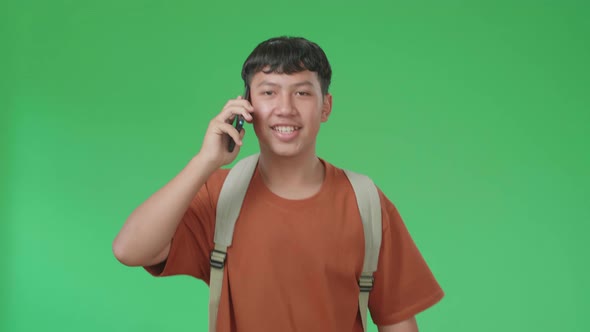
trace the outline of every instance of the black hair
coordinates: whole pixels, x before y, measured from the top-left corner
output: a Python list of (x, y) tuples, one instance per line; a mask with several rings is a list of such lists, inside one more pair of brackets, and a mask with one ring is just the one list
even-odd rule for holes
[(292, 37), (282, 36), (269, 39), (259, 44), (248, 57), (243, 65), (241, 75), (246, 87), (248, 88), (254, 75), (261, 71), (267, 73), (291, 74), (307, 70), (317, 73), (320, 83), (323, 95), (327, 95), (331, 79), (331, 68), (325, 53), (317, 44), (301, 37)]

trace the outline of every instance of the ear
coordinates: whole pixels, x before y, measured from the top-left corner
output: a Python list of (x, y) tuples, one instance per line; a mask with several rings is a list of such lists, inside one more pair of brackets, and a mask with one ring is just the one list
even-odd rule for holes
[(331, 113), (332, 109), (332, 96), (330, 93), (326, 93), (328, 94), (324, 95), (322, 108), (321, 119), (322, 122), (326, 122), (328, 119)]

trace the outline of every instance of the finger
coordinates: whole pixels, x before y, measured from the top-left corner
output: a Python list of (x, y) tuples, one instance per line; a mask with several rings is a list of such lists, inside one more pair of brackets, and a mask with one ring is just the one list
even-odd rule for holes
[(227, 108), (229, 109), (224, 109), (222, 113), (219, 114), (216, 118), (217, 121), (226, 123), (233, 124), (236, 116), (239, 115), (243, 116), (246, 121), (250, 120), (252, 116), (247, 112), (244, 110), (240, 108)]
[(224, 121), (222, 122), (227, 122), (231, 123), (235, 117), (235, 115), (242, 115), (247, 122), (251, 122), (253, 118), (250, 111), (240, 106), (231, 106), (227, 107), (219, 114), (218, 119)]
[[(232, 113), (229, 117), (230, 118), (225, 119), (225, 121), (221, 121), (229, 124), (232, 124), (233, 125), (236, 115)], [(221, 118), (218, 120), (222, 120)]]
[(254, 109), (250, 102), (242, 97), (243, 96), (239, 96), (239, 98), (230, 100), (225, 104), (224, 108), (226, 107), (238, 105), (243, 106), (243, 107), (252, 111)]
[(237, 145), (242, 145), (242, 142), (240, 134), (232, 125), (226, 123), (222, 123), (219, 128), (222, 132), (223, 133), (227, 134), (235, 141)]

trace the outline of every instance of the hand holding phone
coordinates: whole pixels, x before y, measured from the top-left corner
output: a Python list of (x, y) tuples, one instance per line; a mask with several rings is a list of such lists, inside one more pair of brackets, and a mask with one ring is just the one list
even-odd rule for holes
[[(238, 114), (235, 118), (235, 129), (240, 133), (243, 127), (245, 121), (243, 116)], [(236, 143), (232, 137), (229, 137), (228, 150), (229, 152), (233, 152), (233, 151), (235, 147)], [(244, 99), (248, 100), (250, 103), (250, 98), (249, 87), (246, 87), (246, 89), (244, 95)]]

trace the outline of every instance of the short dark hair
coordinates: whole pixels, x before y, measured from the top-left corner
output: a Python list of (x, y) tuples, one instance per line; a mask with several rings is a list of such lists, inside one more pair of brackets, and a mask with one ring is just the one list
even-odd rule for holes
[(317, 73), (320, 83), (323, 95), (327, 95), (331, 79), (331, 68), (325, 53), (317, 44), (301, 37), (294, 37), (282, 36), (269, 39), (259, 44), (251, 53), (243, 64), (241, 76), (246, 87), (250, 85), (253, 75), (261, 71), (268, 73), (290, 74), (307, 70)]

